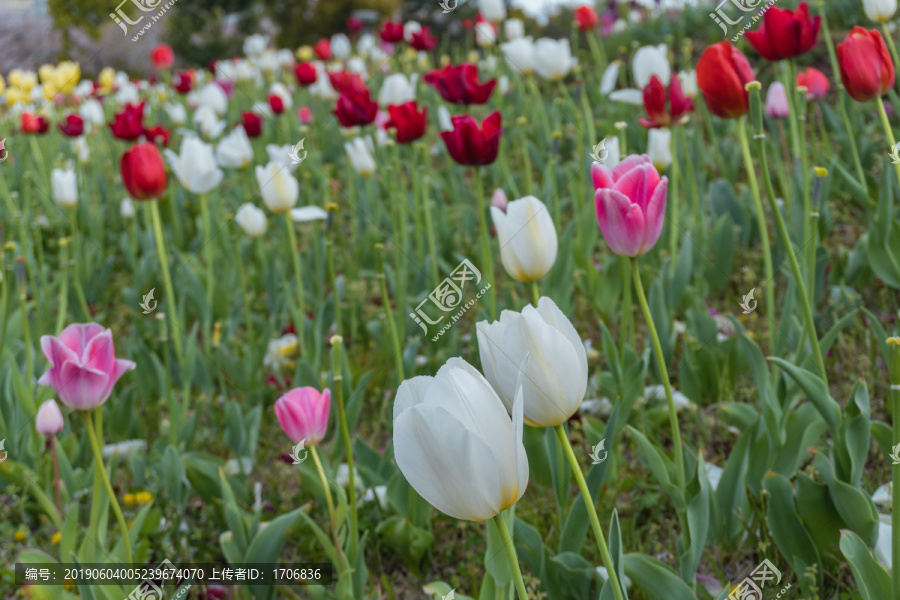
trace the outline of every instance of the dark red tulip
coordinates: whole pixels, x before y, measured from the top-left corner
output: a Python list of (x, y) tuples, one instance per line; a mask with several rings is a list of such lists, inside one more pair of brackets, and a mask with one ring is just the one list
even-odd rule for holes
[(308, 86), (316, 82), (318, 75), (317, 70), (314, 64), (306, 62), (297, 64), (294, 69), (294, 72), (299, 85)]
[(332, 56), (331, 52), (330, 43), (329, 39), (325, 38), (326, 39), (322, 39), (313, 46), (313, 49), (316, 55), (320, 60), (325, 61), (330, 60)]
[(349, 127), (365, 125), (372, 123), (375, 119), (378, 111), (378, 104), (371, 99), (369, 90), (366, 87), (361, 90), (351, 90), (341, 93), (336, 105), (334, 113), (343, 127)]
[(596, 12), (592, 7), (585, 5), (575, 9), (574, 14), (578, 27), (583, 31), (595, 29), (599, 22), (599, 18)]
[(69, 137), (77, 137), (83, 134), (84, 130), (84, 120), (80, 115), (74, 114), (68, 114), (64, 123), (59, 123), (58, 128), (63, 134)]
[(683, 93), (679, 77), (675, 76), (671, 78), (668, 91), (658, 76), (654, 74), (648, 84), (643, 90), (644, 106), (648, 116), (640, 118), (639, 124), (648, 128), (658, 128), (684, 124), (693, 110), (693, 101)]
[(114, 136), (123, 140), (133, 141), (140, 137), (144, 133), (143, 114), (145, 104), (143, 101), (138, 104), (126, 104), (121, 112), (116, 113), (114, 122), (109, 124), (111, 130)]
[(441, 132), (441, 136), (444, 141), (448, 151), (454, 161), (461, 165), (471, 166), (488, 165), (493, 163), (497, 158), (502, 130), (502, 118), (500, 112), (496, 111), (485, 118), (481, 125), (470, 115), (460, 115), (452, 118), (453, 130)]
[(328, 76), (332, 87), (339, 93), (350, 91), (361, 91), (367, 87), (359, 74), (346, 71), (336, 71), (334, 72), (329, 72)]
[(145, 200), (159, 198), (165, 191), (167, 184), (165, 165), (157, 147), (151, 143), (141, 143), (133, 146), (123, 154), (121, 161), (121, 173), (124, 184), (131, 197), (137, 200)]
[(358, 32), (362, 30), (363, 24), (361, 20), (357, 18), (351, 17), (346, 20), (347, 29), (352, 32)]
[(148, 141), (160, 144), (165, 147), (168, 146), (170, 135), (170, 130), (159, 124), (151, 128), (145, 128), (144, 134)]
[(867, 30), (861, 27), (854, 27), (842, 43), (837, 45), (837, 54), (842, 82), (849, 95), (858, 102), (863, 102), (885, 95), (895, 84), (895, 69), (883, 37), (877, 30)]
[(423, 26), (421, 30), (412, 34), (410, 41), (410, 46), (418, 51), (430, 51), (434, 49), (438, 43), (438, 39), (431, 35), (429, 28), (427, 26)]
[(404, 37), (404, 27), (402, 22), (396, 21), (386, 21), (383, 25), (380, 34), (382, 41), (390, 43), (395, 43), (403, 41)]
[(826, 75), (814, 67), (809, 67), (804, 71), (797, 73), (797, 86), (802, 86), (807, 88), (807, 98), (818, 100), (827, 96), (830, 88), (830, 83)]
[(262, 120), (260, 116), (252, 112), (242, 112), (242, 125), (246, 133), (249, 138), (255, 138), (262, 134)]
[(48, 119), (41, 115), (37, 115), (26, 112), (21, 113), (21, 130), (27, 134), (45, 134), (49, 129), (50, 124)]
[(427, 123), (427, 109), (424, 107), (419, 111), (416, 101), (411, 101), (398, 105), (389, 105), (388, 110), (390, 118), (385, 125), (385, 129), (396, 128), (396, 141), (401, 144), (406, 144), (414, 141), (420, 138), (424, 135)]
[(270, 107), (274, 114), (278, 115), (282, 114), (285, 108), (285, 104), (283, 99), (279, 95), (275, 94), (270, 94), (268, 98), (268, 102)]
[(182, 94), (186, 94), (191, 91), (193, 84), (193, 71), (180, 71), (173, 76), (172, 83), (172, 87), (178, 92)]
[(710, 46), (705, 50), (698, 63), (696, 70), (698, 87), (702, 92), (709, 108), (716, 115), (722, 118), (738, 118), (749, 112), (749, 96), (745, 88), (746, 84), (755, 79), (752, 69), (746, 57), (726, 40)]
[(491, 80), (479, 83), (477, 65), (466, 63), (457, 66), (449, 65), (440, 70), (431, 71), (424, 76), (424, 81), (434, 87), (447, 102), (464, 105), (475, 104), (483, 104), (487, 101), (496, 85), (496, 80)]
[(749, 32), (745, 36), (747, 40), (756, 51), (767, 60), (774, 61), (791, 58), (807, 53), (816, 43), (821, 21), (821, 16), (810, 17), (807, 4), (804, 0), (795, 10), (772, 7), (766, 10), (762, 18), (762, 24), (758, 30)]

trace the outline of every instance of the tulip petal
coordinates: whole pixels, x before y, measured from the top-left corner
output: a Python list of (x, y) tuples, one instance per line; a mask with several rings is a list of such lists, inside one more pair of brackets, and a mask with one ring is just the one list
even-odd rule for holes
[(591, 167), (591, 173), (594, 189), (611, 189), (615, 183), (615, 179), (612, 170), (608, 167), (606, 165), (594, 162)]
[[(514, 255), (514, 265), (518, 266), (522, 277), (513, 277), (518, 280), (528, 282), (538, 280), (548, 273), (555, 262), (558, 251), (558, 239), (553, 221), (545, 205), (533, 196), (528, 196), (519, 201), (510, 203), (506, 223), (506, 240), (501, 248), (501, 257), (510, 252)], [(508, 262), (506, 257), (504, 263)]]
[(537, 310), (543, 320), (549, 325), (564, 335), (569, 342), (574, 348), (583, 372), (585, 376), (585, 392), (588, 372), (587, 365), (587, 354), (582, 340), (578, 333), (571, 322), (563, 313), (552, 299), (548, 297), (541, 297), (538, 302)]
[(290, 212), (292, 220), (296, 222), (307, 222), (317, 220), (323, 220), (327, 218), (327, 212), (323, 209), (317, 206), (307, 206), (293, 209)]
[(667, 177), (663, 177), (655, 189), (644, 211), (645, 226), (641, 244), (641, 252), (642, 254), (650, 250), (657, 242), (664, 224), (667, 201), (667, 187), (668, 181)]
[(650, 165), (641, 165), (629, 171), (619, 179), (613, 189), (629, 198), (634, 204), (638, 205), (643, 213), (653, 191), (657, 186), (660, 180), (658, 172)]
[(643, 106), (643, 95), (641, 90), (635, 89), (623, 89), (612, 91), (608, 96), (610, 100), (638, 106)]
[(613, 178), (616, 182), (629, 172), (636, 167), (644, 164), (649, 165), (653, 163), (648, 155), (630, 155), (619, 163), (612, 171)]
[(631, 202), (628, 197), (614, 190), (606, 190), (600, 189), (595, 194), (595, 205), (599, 226), (607, 243), (616, 254), (633, 257), (638, 255), (643, 237), (644, 221), (644, 216), (639, 206)]
[(104, 331), (104, 327), (96, 323), (89, 323), (83, 324), (77, 323), (67, 326), (59, 335), (59, 339), (62, 344), (71, 349), (81, 356), (82, 351), (90, 340)]
[(104, 400), (108, 397), (111, 392), (114, 385), (126, 371), (134, 370), (136, 367), (136, 363), (132, 361), (124, 359), (116, 359), (112, 372), (109, 378), (109, 382)]
[(427, 376), (417, 376), (402, 382), (395, 396), (393, 415), (393, 421), (396, 421), (400, 414), (412, 407), (424, 402), (426, 392), (435, 377)]
[[(506, 323), (501, 313), (501, 321), (491, 323), (483, 321), (476, 324), (476, 333), (483, 372), (488, 381), (493, 382), (495, 390), (503, 403), (508, 413), (512, 411), (514, 385), (516, 376), (515, 372), (510, 366), (514, 363), (502, 352), (506, 327), (512, 319), (508, 318)], [(512, 314), (513, 318), (518, 318), (518, 314), (511, 311), (503, 311), (503, 313)]]
[(83, 348), (79, 363), (84, 366), (106, 373), (110, 373), (113, 369), (113, 365), (115, 358), (112, 331), (108, 329), (90, 339), (87, 345)]
[(67, 361), (62, 365), (56, 390), (61, 401), (68, 406), (80, 410), (90, 410), (104, 403), (109, 380), (109, 374), (87, 367), (82, 367), (71, 361)]
[[(45, 335), (41, 337), (41, 344), (43, 353), (52, 366), (58, 369), (68, 360), (76, 362), (80, 361), (80, 353), (68, 346), (59, 338)], [(80, 340), (73, 342), (74, 347), (81, 350)], [(63, 333), (69, 330), (71, 327), (63, 331)]]

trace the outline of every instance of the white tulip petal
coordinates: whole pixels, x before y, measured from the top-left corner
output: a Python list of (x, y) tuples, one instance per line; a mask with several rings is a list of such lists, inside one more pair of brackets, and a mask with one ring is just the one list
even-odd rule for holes
[(296, 222), (307, 222), (317, 220), (323, 220), (327, 218), (327, 212), (319, 206), (306, 206), (305, 207), (295, 208), (290, 211), (292, 220)]
[(609, 99), (613, 101), (640, 106), (643, 106), (643, 94), (641, 90), (635, 89), (624, 89), (620, 90), (615, 90), (609, 94)]
[(401, 413), (411, 407), (420, 404), (424, 401), (426, 391), (434, 379), (434, 377), (428, 376), (417, 376), (402, 382), (395, 396), (393, 415), (393, 420), (395, 423)]

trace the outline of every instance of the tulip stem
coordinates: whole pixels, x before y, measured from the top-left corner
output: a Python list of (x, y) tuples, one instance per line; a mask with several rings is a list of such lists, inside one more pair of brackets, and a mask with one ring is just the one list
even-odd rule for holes
[[(900, 599), (900, 561), (900, 527), (892, 527), (892, 596), (894, 600)], [(893, 434), (893, 447), (897, 447), (900, 442), (900, 382), (891, 379), (890, 399), (892, 410)], [(895, 487), (900, 480), (900, 464), (893, 460), (892, 470), (891, 491), (892, 515), (900, 515), (900, 495)]]
[[(895, 140), (884, 105), (882, 98), (879, 95), (876, 100), (885, 134), (891, 147), (895, 147)], [(895, 164), (894, 166), (899, 182), (900, 180), (900, 164)]]
[(292, 258), (294, 273), (297, 289), (296, 293), (297, 303), (296, 307), (299, 314), (295, 315), (295, 320), (300, 347), (305, 351), (306, 345), (304, 332), (305, 320), (305, 311), (304, 292), (302, 273), (293, 221), (290, 212), (285, 212), (285, 223), (288, 231), (289, 245), (289, 251)]
[(401, 347), (394, 318), (387, 286), (384, 268), (384, 248), (383, 244), (375, 244), (377, 264), (377, 277), (379, 281), (382, 298), (382, 303), (384, 308), (389, 331), (390, 331), (394, 353), (397, 372), (398, 385), (405, 379), (403, 365), (402, 347)]
[(414, 161), (413, 169), (414, 177), (414, 182), (418, 183), (417, 187), (421, 195), (422, 208), (424, 213), (426, 233), (428, 248), (431, 260), (431, 271), (434, 285), (437, 286), (440, 281), (439, 268), (436, 245), (436, 241), (432, 219), (430, 205), (427, 190), (427, 186), (421, 179), (421, 169), (418, 159), (416, 149), (413, 150)]
[(212, 233), (208, 199), (207, 194), (200, 194), (200, 201), (202, 225), (204, 230), (203, 236), (204, 240), (203, 250), (206, 264), (206, 298), (210, 313), (210, 322), (207, 332), (205, 345), (209, 348), (210, 340), (211, 323), (214, 319), (213, 314), (213, 303), (215, 296), (214, 292), (215, 282), (213, 263), (214, 254), (212, 244)]
[(169, 271), (168, 260), (162, 228), (157, 199), (149, 201), (153, 229), (163, 277), (166, 294), (169, 306), (168, 312), (170, 316), (172, 338), (179, 364), (183, 364), (183, 351), (181, 341), (181, 329), (178, 325), (178, 308), (175, 300), (173, 284)]
[(63, 238), (58, 241), (60, 248), (61, 256), (60, 265), (62, 272), (62, 280), (60, 290), (60, 296), (55, 332), (61, 332), (67, 318), (68, 304), (68, 279), (69, 269), (67, 265), (68, 261), (68, 247), (71, 240), (67, 238)]
[(677, 146), (674, 138), (670, 140), (670, 146), (669, 151), (672, 151), (673, 145), (676, 149), (670, 167), (671, 183), (670, 187), (669, 202), (671, 209), (669, 213), (671, 217), (668, 225), (669, 235), (670, 266), (674, 274), (677, 263), (678, 254), (679, 210), (680, 201), (679, 192), (680, 176), (677, 157)]
[(692, 203), (692, 211), (694, 216), (695, 226), (699, 228), (701, 242), (705, 237), (706, 232), (702, 217), (699, 199), (699, 194), (690, 146), (685, 131), (685, 126), (679, 126), (675, 128), (679, 140), (684, 152), (687, 180), (691, 189)]
[(337, 556), (339, 569), (343, 572), (346, 568), (345, 561), (338, 533), (338, 525), (328, 478), (326, 476), (315, 445), (311, 445), (309, 449), (314, 461), (319, 476), (322, 484), (326, 500), (327, 507), (329, 514), (331, 527), (336, 556)]
[(54, 435), (50, 437), (50, 448), (54, 474), (53, 485), (55, 493), (57, 508), (61, 516), (63, 514), (61, 498), (59, 469), (58, 462), (56, 444), (56, 436)]
[(536, 307), (540, 299), (539, 289), (537, 280), (531, 281), (531, 289)]
[(555, 428), (558, 439), (568, 459), (588, 513), (589, 518), (601, 555), (604, 566), (607, 570), (613, 593), (616, 600), (623, 600), (623, 595), (616, 567), (613, 563), (606, 540), (599, 521), (594, 501), (591, 495), (563, 424), (559, 424)]
[(346, 413), (343, 398), (343, 342), (341, 336), (335, 336), (331, 338), (332, 344), (332, 366), (335, 401), (338, 409), (338, 414), (341, 432), (347, 455), (348, 474), (348, 499), (350, 518), (350, 554), (352, 559), (356, 560), (356, 551), (358, 539), (358, 520), (355, 481), (355, 463), (353, 455), (352, 444), (346, 418)]
[(887, 21), (882, 21), (881, 23), (883, 35), (887, 42), (894, 65), (900, 65), (900, 55), (898, 55), (898, 51), (892, 35), (888, 27)]
[(519, 600), (528, 600), (526, 588), (524, 582), (520, 568), (514, 544), (502, 515), (498, 514), (493, 519), (502, 539), (503, 544), (510, 566), (512, 570)]
[(657, 332), (643, 288), (637, 256), (631, 258), (633, 278), (638, 300), (642, 308), (652, 342), (660, 374), (665, 390), (673, 441), (678, 488), (683, 491), (686, 489), (686, 483), (682, 444), (678, 418), (664, 356)]
[[(125, 550), (125, 563), (132, 563), (132, 551), (129, 531), (122, 512), (110, 482), (103, 460), (101, 448), (94, 427), (91, 411), (82, 411), (94, 457), (116, 519), (123, 535), (123, 543)], [(103, 408), (99, 406), (95, 410), (99, 411)]]
[[(476, 212), (478, 216), (481, 241), (481, 248), (483, 268), (490, 283), (495, 282), (494, 275), (493, 262), (491, 254), (488, 229), (486, 218), (486, 207), (484, 201), (484, 195), (481, 168), (475, 167), (476, 193)], [(490, 297), (490, 320), (493, 321), (496, 317), (496, 290), (492, 287), (489, 293)]]

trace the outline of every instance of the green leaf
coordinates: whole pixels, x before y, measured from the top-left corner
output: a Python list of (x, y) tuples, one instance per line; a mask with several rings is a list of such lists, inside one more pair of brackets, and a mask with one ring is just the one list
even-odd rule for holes
[(454, 600), (474, 600), (472, 597), (464, 595), (455, 591), (455, 588), (451, 588), (449, 584), (441, 581), (434, 581), (436, 582), (431, 582), (423, 586), (423, 591), (429, 595), (442, 598), (448, 595), (452, 590), (454, 593)]
[(247, 436), (243, 420), (243, 416), (240, 406), (237, 401), (232, 400), (226, 405), (225, 414), (225, 439), (226, 447), (237, 456), (242, 456), (242, 451), (247, 440)]
[[(394, 515), (380, 522), (376, 529), (376, 533), (381, 536), (386, 545), (398, 553), (410, 570), (418, 572), (423, 558), (433, 542), (433, 535), (427, 531), (416, 526), (406, 517)], [(505, 554), (490, 562), (495, 563), (505, 563)]]
[(536, 528), (519, 519), (515, 519), (515, 528), (514, 539), (518, 556), (521, 563), (527, 567), (539, 579), (543, 579), (545, 566), (545, 556), (549, 549), (547, 549), (540, 534)]
[(161, 469), (166, 488), (170, 498), (175, 505), (180, 506), (186, 501), (186, 494), (184, 488), (184, 482), (186, 478), (185, 469), (178, 451), (174, 446), (169, 445), (164, 452), (161, 463)]
[(675, 504), (677, 510), (682, 511), (685, 506), (685, 500), (683, 494), (673, 482), (675, 475), (675, 469), (674, 465), (663, 452), (654, 445), (641, 433), (629, 425), (626, 429), (638, 445), (637, 452), (639, 460), (650, 470), (656, 480), (666, 491)]
[(879, 521), (877, 510), (869, 495), (862, 490), (838, 479), (836, 475), (833, 463), (821, 452), (816, 452), (814, 463), (828, 487), (831, 498), (834, 505), (849, 529), (855, 532), (866, 542), (869, 547), (874, 547), (878, 537)]
[[(763, 480), (763, 486), (768, 496), (766, 507), (766, 521), (768, 528), (780, 551), (789, 561), (795, 573), (805, 573), (808, 567), (821, 564), (820, 556), (813, 540), (797, 514), (794, 502), (793, 491), (789, 480), (781, 474), (769, 473)], [(821, 586), (822, 573), (821, 569), (816, 572)]]
[(695, 582), (696, 572), (705, 547), (709, 530), (710, 500), (710, 491), (704, 462), (699, 452), (694, 480), (689, 483), (689, 493), (694, 493), (688, 504), (686, 513), (688, 525), (690, 544), (680, 556), (679, 563), (682, 577), (689, 585), (693, 586)]
[(71, 556), (75, 550), (78, 534), (80, 529), (79, 518), (79, 506), (76, 502), (70, 509), (66, 516), (65, 522), (61, 531), (60, 544), (60, 556), (64, 564), (71, 564)]
[(654, 558), (640, 553), (631, 553), (624, 556), (624, 565), (625, 575), (629, 577), (634, 585), (639, 588), (646, 595), (649, 600), (697, 600), (697, 596), (689, 586), (668, 566)]
[[(261, 529), (253, 538), (244, 556), (244, 563), (271, 564), (277, 563), (285, 542), (289, 530), (297, 525), (300, 520), (300, 515), (305, 510), (301, 507), (263, 524)], [(257, 597), (262, 592), (264, 587), (272, 587), (268, 586), (250, 586), (252, 595)]]
[[(625, 577), (623, 555), (623, 546), (621, 534), (621, 529), (615, 508), (610, 520), (609, 533), (609, 543), (608, 541), (610, 555), (620, 586), (624, 586)], [(600, 600), (611, 600), (615, 598), (613, 588), (608, 578), (601, 589)], [(623, 588), (623, 594), (627, 595)]]
[(244, 512), (238, 505), (223, 469), (219, 468), (219, 475), (222, 492), (222, 502), (227, 526), (231, 532), (239, 555), (243, 556), (246, 554), (248, 546), (248, 534), (244, 520)]
[(785, 360), (777, 357), (769, 357), (770, 361), (781, 367), (790, 377), (796, 381), (819, 412), (833, 434), (837, 434), (840, 428), (841, 414), (840, 406), (830, 395), (826, 383), (814, 373), (800, 368)]
[(750, 445), (754, 434), (752, 430), (747, 429), (732, 449), (724, 468), (718, 485), (714, 493), (715, 499), (714, 504), (717, 508), (718, 526), (713, 528), (713, 536), (718, 530), (721, 542), (728, 547), (733, 547), (744, 528), (743, 523), (749, 519), (750, 510), (745, 483), (748, 471)]
[(883, 600), (892, 597), (892, 584), (890, 575), (872, 556), (864, 541), (852, 531), (841, 530), (840, 549), (850, 564), (856, 584), (857, 589), (861, 596), (862, 600)]
[(817, 546), (821, 555), (833, 554), (840, 539), (839, 530), (846, 525), (833, 505), (826, 484), (814, 481), (803, 472), (797, 473), (796, 496), (798, 513)]

